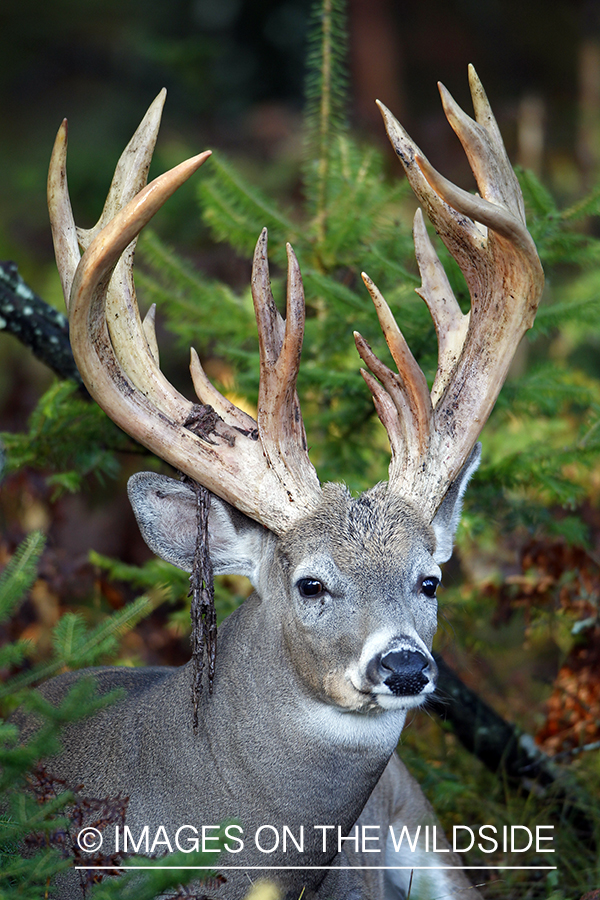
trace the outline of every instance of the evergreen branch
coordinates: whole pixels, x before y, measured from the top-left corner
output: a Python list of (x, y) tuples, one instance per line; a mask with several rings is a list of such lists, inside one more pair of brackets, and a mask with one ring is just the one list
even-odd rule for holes
[(154, 900), (158, 897), (189, 898), (189, 900), (211, 900), (206, 894), (193, 889), (189, 892), (183, 887), (191, 881), (212, 884), (216, 881), (219, 887), (218, 875), (214, 868), (206, 870), (207, 866), (218, 867), (219, 854), (224, 850), (226, 839), (225, 828), (228, 823), (223, 823), (219, 834), (210, 839), (217, 844), (209, 852), (196, 851), (192, 852), (178, 851), (153, 860), (145, 856), (128, 858), (127, 864), (131, 866), (137, 865), (140, 871), (128, 872), (115, 879), (107, 879), (94, 886), (91, 900), (132, 900)]
[[(96, 681), (89, 673), (72, 684), (58, 706), (55, 705), (35, 690), (28, 692), (23, 701), (23, 710), (34, 715), (36, 719), (42, 722), (41, 726), (29, 739), (25, 744), (19, 743), (17, 725), (0, 725), (0, 794), (8, 788), (13, 788), (23, 781), (28, 771), (41, 759), (55, 755), (61, 751), (59, 732), (62, 726), (71, 724), (107, 707), (125, 695), (120, 687), (98, 696)], [(3, 686), (3, 694), (12, 693), (8, 686)], [(18, 798), (21, 803), (26, 803), (26, 798), (22, 795)]]
[(20, 665), (29, 653), (31, 648), (31, 641), (27, 640), (20, 640), (0, 647), (0, 669), (9, 668)]
[(368, 244), (367, 253), (369, 260), (369, 274), (373, 269), (373, 265), (371, 259), (377, 260), (380, 264), (382, 270), (388, 274), (394, 273), (401, 280), (402, 287), (406, 289), (410, 287), (415, 291), (419, 285), (419, 280), (416, 271), (411, 271), (407, 266), (395, 259), (389, 257), (377, 243)]
[(68, 613), (62, 617), (56, 628), (53, 636), (60, 660), (70, 667), (75, 668), (89, 664), (89, 660), (99, 655), (103, 655), (113, 646), (115, 641), (133, 628), (159, 606), (164, 600), (164, 593), (159, 590), (154, 598), (144, 595), (122, 609), (113, 613), (110, 617), (88, 632), (79, 616)]
[(167, 601), (186, 595), (189, 588), (189, 575), (166, 561), (156, 557), (148, 560), (141, 566), (128, 564), (101, 554), (95, 551), (90, 551), (89, 559), (92, 564), (106, 572), (110, 579), (124, 582), (139, 590), (150, 590), (158, 587), (168, 592)]
[(526, 170), (518, 168), (516, 170), (523, 193), (525, 202), (532, 210), (536, 217), (544, 217), (553, 216), (559, 219), (560, 213), (553, 197), (531, 170)]
[(572, 296), (567, 300), (541, 306), (536, 317), (536, 335), (546, 333), (552, 328), (559, 327), (568, 321), (577, 321), (584, 322), (589, 321), (592, 314), (597, 315), (600, 310), (600, 297), (586, 295), (578, 297)]
[(245, 180), (241, 174), (235, 167), (221, 159), (214, 159), (211, 164), (211, 175), (198, 184), (198, 194), (203, 210), (203, 217), (219, 241), (226, 241), (236, 247), (239, 252), (252, 254), (261, 227), (268, 227), (272, 240), (281, 245), (286, 241), (294, 242), (297, 229), (296, 224), (279, 209), (260, 191)]
[[(188, 345), (193, 344), (198, 350), (198, 339), (202, 337), (202, 346), (213, 345), (222, 341), (235, 347), (244, 343), (252, 332), (254, 319), (252, 301), (249, 290), (239, 294), (223, 282), (201, 276), (183, 259), (153, 233), (143, 235), (138, 248), (147, 271), (137, 271), (136, 278), (138, 285), (143, 288), (145, 299), (156, 302), (160, 319), (164, 319), (167, 328), (181, 337)], [(201, 329), (197, 326), (200, 318)]]
[(338, 281), (330, 275), (305, 267), (303, 274), (303, 279), (309, 295), (313, 297), (323, 295), (330, 299), (340, 302), (347, 308), (353, 309), (363, 314), (366, 308), (371, 311), (364, 297), (360, 297), (355, 291)]
[(562, 212), (562, 218), (566, 221), (572, 220), (575, 221), (590, 215), (598, 215), (600, 210), (600, 184), (597, 184), (589, 194)]
[[(160, 271), (162, 280), (182, 288), (186, 288), (195, 292), (201, 292), (207, 289), (206, 278), (200, 276), (196, 270), (171, 247), (162, 241), (154, 231), (148, 227), (142, 233), (138, 241), (136, 252), (141, 258), (142, 262)], [(140, 272), (136, 270), (136, 281), (140, 279)], [(142, 283), (146, 283), (142, 271)]]
[(22, 542), (0, 576), (0, 622), (6, 620), (21, 601), (37, 577), (37, 564), (45, 544), (45, 537), (40, 531), (34, 531)]
[(55, 627), (52, 636), (55, 654), (51, 661), (14, 677), (5, 685), (0, 687), (0, 699), (34, 683), (46, 680), (66, 667), (73, 669), (90, 666), (99, 658), (114, 650), (117, 639), (132, 628), (161, 604), (164, 598), (163, 593), (159, 591), (155, 597), (142, 596), (121, 610), (114, 612), (111, 616), (94, 628), (87, 630), (80, 616), (69, 612), (63, 615)]
[(583, 433), (578, 440), (577, 446), (579, 450), (585, 450), (589, 447), (594, 448), (598, 451), (600, 448), (600, 403), (595, 403), (590, 405), (590, 415), (588, 420), (585, 424)]
[(55, 473), (50, 478), (50, 482), (55, 484), (58, 494), (61, 489), (75, 490), (79, 488), (83, 475), (93, 472), (97, 478), (102, 479), (103, 475), (113, 477), (118, 470), (118, 462), (114, 455), (115, 450), (130, 452), (140, 448), (109, 420), (99, 407), (86, 401), (81, 395), (73, 382), (62, 382), (56, 381), (48, 389), (29, 418), (28, 429), (24, 434), (5, 432), (0, 435), (7, 452), (8, 471), (13, 471), (26, 465)]
[(347, 39), (345, 24), (345, 0), (318, 0), (313, 8), (308, 40), (307, 71), (305, 91), (306, 109), (305, 115), (306, 141), (305, 187), (307, 195), (313, 203), (317, 238), (322, 241), (326, 233), (328, 179), (330, 168), (330, 159), (333, 136), (345, 128), (346, 90), (346, 66)]
[[(581, 415), (600, 395), (599, 387), (592, 379), (583, 379), (581, 375), (552, 361), (538, 364), (518, 380), (508, 383), (497, 411), (506, 413), (510, 416), (526, 415), (533, 425), (535, 417), (542, 416), (547, 417), (556, 427), (560, 422), (560, 416), (568, 412), (579, 411)], [(565, 434), (569, 434), (573, 422), (569, 422), (566, 426)]]

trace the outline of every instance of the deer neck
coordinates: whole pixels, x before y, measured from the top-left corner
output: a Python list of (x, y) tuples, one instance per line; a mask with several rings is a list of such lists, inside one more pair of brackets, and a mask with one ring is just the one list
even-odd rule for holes
[[(285, 650), (281, 627), (269, 623), (267, 607), (255, 593), (221, 625), (219, 632), (218, 653), (213, 695), (204, 689), (198, 734), (194, 743), (208, 744), (211, 759), (227, 761), (223, 772), (230, 797), (244, 796), (251, 784), (255, 807), (266, 822), (292, 825), (303, 822), (307, 826), (326, 823), (351, 828), (383, 771), (398, 741), (405, 717), (403, 710), (366, 714), (344, 712), (311, 696), (290, 663)], [(221, 816), (238, 815), (243, 820), (243, 810), (221, 810)], [(190, 666), (185, 669), (187, 680), (192, 679)]]

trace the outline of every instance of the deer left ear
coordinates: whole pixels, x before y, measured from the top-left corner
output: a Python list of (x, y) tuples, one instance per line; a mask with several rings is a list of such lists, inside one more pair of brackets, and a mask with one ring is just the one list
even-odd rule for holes
[(448, 490), (433, 520), (432, 525), (436, 539), (436, 547), (433, 555), (435, 560), (439, 565), (445, 562), (452, 556), (453, 542), (460, 517), (463, 497), (470, 479), (479, 465), (481, 456), (481, 444), (477, 443), (471, 453), (457, 477)]
[[(188, 572), (192, 570), (198, 531), (196, 495), (190, 485), (156, 473), (141, 472), (129, 478), (128, 493), (142, 536), (152, 551), (165, 560)], [(208, 529), (210, 555), (215, 574), (233, 573), (247, 576), (255, 587), (261, 561), (271, 534), (266, 528), (237, 511), (226, 502), (211, 494)]]

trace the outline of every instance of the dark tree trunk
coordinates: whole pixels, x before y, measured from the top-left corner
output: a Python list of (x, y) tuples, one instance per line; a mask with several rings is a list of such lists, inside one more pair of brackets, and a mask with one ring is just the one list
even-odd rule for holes
[(1, 262), (0, 267), (0, 329), (12, 334), (33, 352), (36, 357), (50, 368), (61, 378), (75, 381), (85, 391), (81, 378), (74, 361), (69, 341), (68, 319), (34, 293), (22, 279), (14, 262)]

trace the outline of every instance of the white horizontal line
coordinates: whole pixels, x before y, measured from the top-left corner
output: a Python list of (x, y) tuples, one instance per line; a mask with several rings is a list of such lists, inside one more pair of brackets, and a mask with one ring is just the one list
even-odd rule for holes
[[(236, 870), (242, 871), (253, 870), (324, 870), (331, 869), (331, 866), (220, 866), (75, 866), (74, 868), (80, 870), (107, 870), (114, 871), (137, 870), (153, 870), (157, 869), (172, 870), (198, 870), (213, 871)], [(479, 870), (485, 871), (496, 870), (532, 870), (536, 871), (555, 870), (558, 866), (490, 866), (335, 866), (334, 869), (363, 870)]]

